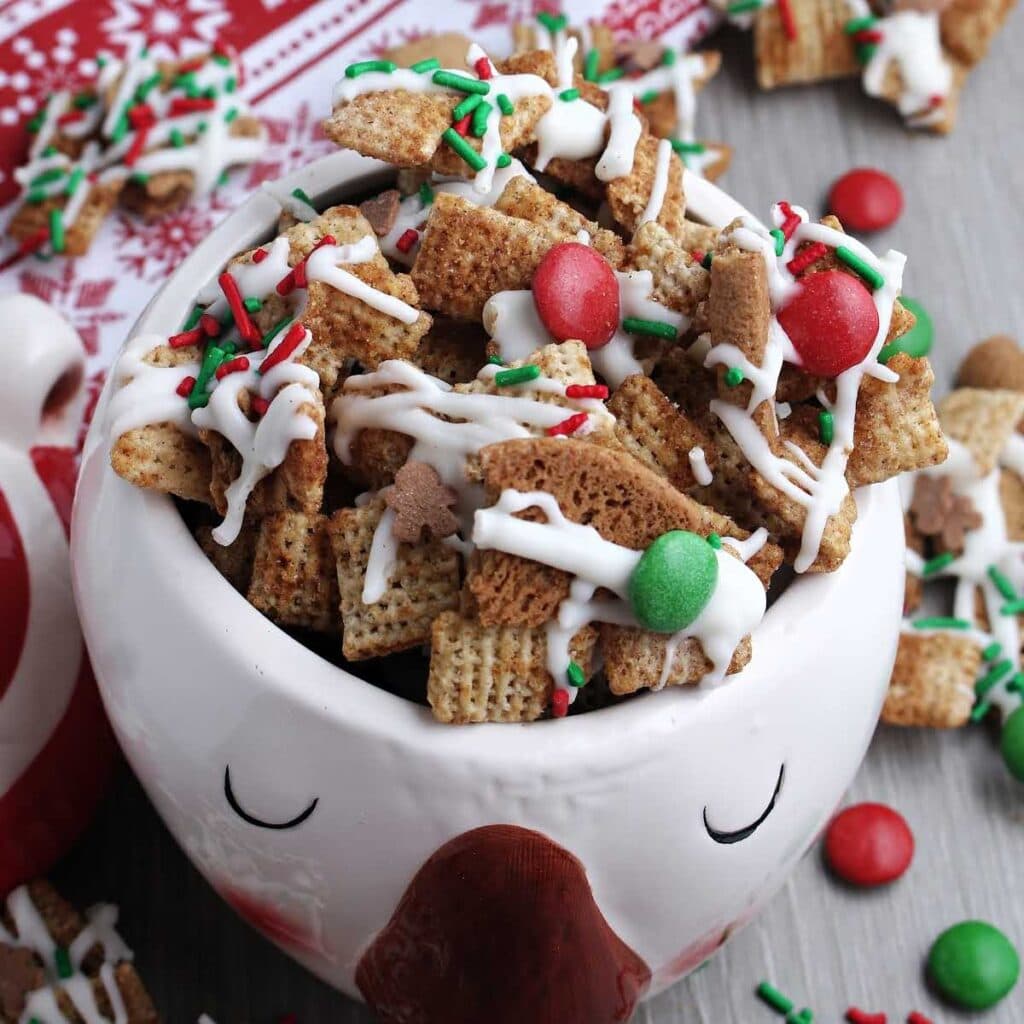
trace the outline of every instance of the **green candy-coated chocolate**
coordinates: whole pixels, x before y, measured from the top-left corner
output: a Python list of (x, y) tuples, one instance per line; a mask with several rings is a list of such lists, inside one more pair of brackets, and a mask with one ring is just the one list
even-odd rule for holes
[(913, 313), (916, 319), (914, 327), (908, 332), (882, 348), (879, 354), (879, 360), (884, 363), (897, 353), (902, 352), (916, 358), (927, 356), (931, 350), (933, 339), (933, 322), (926, 310), (915, 300), (902, 295), (899, 300), (903, 306)]
[(644, 628), (661, 633), (674, 633), (691, 624), (701, 613), (711, 597), (717, 582), (718, 564), (714, 549), (705, 539), (691, 532), (675, 530), (661, 535), (644, 552), (631, 577), (629, 585), (629, 599), (636, 618)]
[(1024, 783), (1024, 705), (1020, 705), (1007, 719), (1004, 724), (1001, 735), (1001, 754), (1008, 769), (1013, 776), (1020, 781)]
[(1020, 962), (1016, 950), (1006, 937), (992, 925), (981, 921), (965, 921), (950, 927), (938, 937), (932, 947), (927, 960), (928, 973), (941, 995), (952, 1003), (971, 1009), (984, 1009), (992, 1006), (1006, 996), (1014, 986), (1019, 976)]

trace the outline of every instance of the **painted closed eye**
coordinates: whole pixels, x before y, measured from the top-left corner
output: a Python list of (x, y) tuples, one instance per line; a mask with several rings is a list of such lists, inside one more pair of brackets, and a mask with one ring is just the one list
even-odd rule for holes
[(740, 842), (750, 837), (760, 827), (773, 811), (782, 788), (784, 778), (785, 764), (781, 764), (776, 785), (768, 805), (760, 816), (752, 823), (739, 829), (730, 831), (717, 830), (709, 823), (708, 810), (706, 805), (703, 812), (704, 826), (710, 837), (717, 843), (728, 845)]
[(314, 798), (306, 808), (296, 816), (287, 820), (276, 822), (265, 821), (250, 814), (240, 805), (233, 790), (230, 771), (230, 766), (226, 766), (224, 776), (224, 792), (226, 800), (233, 811), (245, 822), (256, 827), (281, 831), (296, 828), (308, 820), (315, 810), (319, 801), (319, 797)]

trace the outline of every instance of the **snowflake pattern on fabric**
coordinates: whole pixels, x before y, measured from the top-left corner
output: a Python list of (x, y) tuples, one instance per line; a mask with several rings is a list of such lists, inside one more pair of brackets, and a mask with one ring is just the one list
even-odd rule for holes
[(183, 56), (208, 49), (232, 17), (221, 0), (113, 0), (114, 14), (102, 24), (112, 42), (129, 51), (147, 44), (152, 53), (159, 57)]

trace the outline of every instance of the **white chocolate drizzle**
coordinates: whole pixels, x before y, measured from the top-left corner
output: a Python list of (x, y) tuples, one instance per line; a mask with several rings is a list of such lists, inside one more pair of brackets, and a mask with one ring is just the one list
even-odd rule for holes
[(704, 450), (701, 446), (695, 446), (689, 450), (688, 457), (691, 468), (697, 483), (702, 486), (709, 486), (713, 481), (713, 474), (707, 462)]

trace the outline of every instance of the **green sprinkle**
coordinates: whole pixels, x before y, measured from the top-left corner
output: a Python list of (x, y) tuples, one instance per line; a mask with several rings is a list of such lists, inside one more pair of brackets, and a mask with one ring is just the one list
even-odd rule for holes
[(58, 151), (55, 145), (50, 144), (44, 148), (41, 155), (45, 157), (46, 156), (51, 156), (56, 155)]
[(813, 1024), (813, 1012), (808, 1008), (804, 1008), (799, 1011), (794, 1011), (787, 1014), (785, 1019), (787, 1024)]
[(157, 72), (145, 79), (137, 88), (134, 95), (137, 101), (141, 103), (145, 101), (148, 95), (156, 86), (160, 84), (162, 76)]
[(982, 698), (1006, 676), (1013, 672), (1013, 663), (1007, 659), (996, 663), (975, 685), (975, 692), (978, 698)]
[(448, 128), (442, 133), (442, 138), (452, 150), (466, 162), (474, 171), (478, 172), (486, 166), (486, 162), (482, 156), (474, 150), (470, 144), (452, 128)]
[(663, 52), (661, 59), (661, 64), (664, 66), (671, 66), (676, 63), (677, 55), (675, 51), (669, 48)]
[(26, 198), (28, 202), (34, 205), (42, 204), (48, 196), (44, 189), (32, 189), (28, 191)]
[(987, 573), (990, 579), (1003, 598), (1008, 601), (1015, 601), (1017, 598), (1017, 594), (1012, 584), (1006, 575), (994, 565), (988, 567)]
[(698, 155), (703, 154), (706, 150), (705, 145), (699, 142), (687, 141), (675, 139), (671, 139), (670, 142), (673, 150), (680, 155)]
[(760, 999), (773, 1009), (781, 1013), (788, 1013), (793, 1009), (794, 1005), (792, 1001), (767, 981), (762, 981), (756, 989), (756, 993)]
[(27, 130), (32, 134), (38, 133), (42, 126), (43, 122), (43, 114), (39, 113), (27, 122)]
[(210, 99), (216, 99), (217, 95), (217, 91), (215, 87), (211, 85), (202, 90), (201, 95), (203, 98)]
[(564, 14), (555, 14), (545, 11), (541, 11), (536, 17), (538, 22), (546, 28), (552, 34), (556, 33), (564, 29), (568, 23), (567, 18)]
[(95, 94), (87, 92), (83, 92), (78, 94), (74, 97), (73, 104), (76, 109), (87, 109), (92, 106), (97, 102), (98, 98)]
[(712, 532), (707, 536), (707, 541), (712, 548), (719, 551), (722, 547), (722, 541), (720, 535), (716, 532)]
[(877, 20), (875, 16), (870, 15), (849, 20), (844, 26), (843, 31), (849, 35), (853, 35), (871, 28), (875, 25)]
[(1001, 644), (997, 642), (993, 642), (984, 649), (982, 653), (982, 656), (985, 661), (991, 661), (997, 657), (1002, 653), (1002, 648)]
[(308, 194), (302, 189), (297, 187), (291, 191), (291, 196), (312, 207), (314, 206)]
[(217, 180), (217, 185), (225, 185), (229, 180), (229, 173), (227, 169), (223, 170)]
[(223, 347), (213, 344), (209, 344), (206, 349), (196, 381), (188, 398), (189, 408), (193, 410), (206, 406), (209, 400), (208, 385), (218, 366), (223, 362), (227, 355)]
[(224, 119), (226, 123), (230, 124), (237, 118), (239, 113), (238, 108), (233, 106), (225, 114)]
[(170, 139), (171, 143), (174, 148), (180, 148), (184, 146), (185, 142), (184, 136), (179, 129), (175, 128), (170, 133)]
[(659, 90), (653, 88), (644, 92), (639, 98), (641, 104), (646, 105), (655, 101), (660, 94)]
[(65, 236), (63, 218), (61, 209), (57, 208), (52, 208), (49, 213), (49, 223), (50, 239), (52, 248), (55, 253), (60, 253), (64, 251), (65, 247)]
[(952, 552), (948, 551), (935, 556), (924, 563), (922, 569), (922, 575), (926, 577), (935, 574), (953, 562), (957, 556)]
[(434, 72), (431, 80), (436, 84), (467, 93), (473, 93), (485, 96), (490, 90), (490, 85), (488, 81), (470, 78), (460, 74), (444, 70), (439, 70)]
[(614, 67), (600, 74), (596, 79), (597, 84), (607, 84), (616, 81), (621, 78), (626, 74), (625, 68), (621, 67)]
[(946, 629), (967, 630), (971, 628), (971, 623), (966, 620), (954, 617), (934, 616), (932, 617), (925, 617), (915, 620), (912, 624), (915, 629), (925, 630), (926, 629)]
[(483, 102), (482, 97), (475, 94), (469, 94), (452, 109), (452, 117), (453, 121), (458, 121), (473, 112), (479, 104)]
[(706, 270), (710, 270), (712, 265), (714, 254), (709, 251), (704, 256), (701, 262), (701, 266)]
[(1006, 689), (1010, 692), (1024, 694), (1024, 673), (1017, 672), (1012, 678), (1008, 684), (1007, 682)]
[(424, 182), (420, 185), (419, 192), (419, 198), (423, 206), (431, 205), (434, 201), (434, 192), (430, 185), (426, 182)]
[(130, 174), (128, 181), (136, 184), (145, 185), (149, 180), (149, 174), (139, 171)]
[(508, 387), (530, 382), (541, 376), (540, 367), (534, 364), (528, 364), (523, 366), (501, 371), (495, 374), (494, 379), (497, 387)]
[(503, 168), (508, 167), (511, 163), (511, 158), (508, 153), (502, 152), (495, 161), (498, 168)]
[(183, 325), (183, 331), (188, 331), (193, 329), (198, 323), (205, 311), (203, 306), (196, 304)]
[(284, 327), (292, 321), (293, 317), (289, 315), (284, 317), (271, 327), (262, 339), (262, 344), (263, 348), (267, 348)]
[(728, 15), (737, 15), (751, 12), (759, 9), (762, 5), (762, 0), (737, 0), (737, 2), (731, 4), (726, 8)]
[(73, 967), (68, 949), (62, 946), (58, 946), (54, 954), (55, 964), (58, 976), (62, 980), (70, 978), (75, 972)]
[(734, 366), (729, 368), (724, 375), (724, 381), (728, 387), (735, 387), (742, 383), (745, 378), (742, 369)]
[(566, 670), (566, 675), (570, 685), (576, 688), (583, 687), (587, 683), (582, 667), (571, 660)]
[(626, 317), (621, 324), (626, 333), (651, 335), (671, 340), (676, 340), (678, 333), (677, 328), (671, 324), (665, 322), (632, 317)]
[(875, 291), (886, 283), (882, 274), (846, 246), (838, 246), (835, 250), (836, 257), (859, 276)]
[(569, 88), (561, 91), (558, 98), (565, 102), (572, 102), (579, 98), (580, 94), (579, 89), (575, 88)]
[(490, 355), (487, 359), (487, 363), (492, 365), (505, 366), (504, 360), (500, 356), (496, 355)]
[(494, 107), (486, 101), (482, 100), (473, 111), (470, 130), (474, 137), (482, 137), (486, 133), (488, 118)]
[(85, 170), (81, 167), (76, 167), (71, 173), (66, 184), (64, 189), (65, 195), (70, 196), (74, 195), (85, 176)]
[(126, 115), (123, 111), (116, 122), (111, 136), (112, 142), (117, 143), (123, 140), (128, 131), (129, 123)]
[(507, 94), (502, 93), (497, 96), (497, 103), (500, 110), (503, 115), (508, 116), (512, 115), (516, 109), (514, 104)]
[(778, 257), (782, 255), (786, 242), (785, 236), (781, 229), (776, 228), (771, 230), (769, 233), (775, 242), (775, 255)]
[(872, 42), (857, 45), (856, 54), (858, 62), (863, 65), (868, 63), (873, 59), (877, 52), (877, 44)]
[(64, 170), (58, 167), (54, 167), (44, 171), (31, 180), (30, 186), (40, 186), (45, 185), (60, 179), (64, 176)]
[(1000, 609), (1000, 614), (1005, 615), (1016, 615), (1024, 613), (1024, 599), (1018, 599), (1003, 605)]
[(262, 307), (262, 300), (255, 296), (251, 296), (244, 299), (243, 304), (244, 308), (249, 312), (258, 312)]
[(428, 58), (412, 64), (410, 70), (420, 74), (439, 69), (441, 66), (439, 58)]
[(599, 72), (600, 56), (600, 51), (596, 48), (591, 48), (587, 53), (584, 62), (584, 79), (591, 82), (595, 82)]
[(367, 61), (356, 62), (348, 66), (345, 70), (345, 76), (351, 79), (356, 78), (363, 74), (371, 72), (382, 72), (390, 74), (396, 70), (397, 66), (394, 62), (383, 60), (365, 60)]
[(176, 77), (172, 83), (172, 87), (197, 91), (198, 88), (194, 72), (187, 72)]
[(818, 415), (819, 431), (820, 441), (827, 446), (831, 446), (834, 439), (834, 418), (832, 413), (827, 410), (821, 410)]
[(229, 94), (234, 93), (237, 87), (237, 81), (234, 76), (230, 76), (225, 80), (224, 87), (224, 91)]
[(985, 718), (991, 709), (991, 704), (986, 701), (982, 701), (975, 706), (970, 715), (970, 719), (974, 724)]
[(214, 54), (212, 59), (218, 64), (222, 66), (228, 66), (230, 63), (230, 58), (223, 54)]

